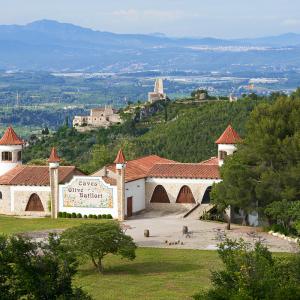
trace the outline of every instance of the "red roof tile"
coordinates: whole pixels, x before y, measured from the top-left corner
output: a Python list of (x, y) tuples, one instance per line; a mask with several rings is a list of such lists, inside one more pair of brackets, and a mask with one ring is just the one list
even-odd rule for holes
[(202, 164), (182, 163), (170, 163), (168, 164), (158, 164), (154, 165), (148, 173), (148, 177), (167, 178), (179, 178), (200, 179), (220, 179), (219, 166), (217, 165)]
[[(32, 166), (20, 165), (9, 171), (0, 177), (0, 185), (18, 185), (39, 186), (50, 186), (49, 167), (47, 166)], [(58, 170), (59, 179), (59, 183), (62, 184), (67, 182), (71, 180), (74, 175), (85, 175), (73, 166), (60, 166)]]
[(57, 151), (55, 147), (53, 147), (51, 151), (50, 157), (49, 157), (48, 161), (49, 163), (53, 163), (60, 162), (60, 159), (57, 153)]
[(218, 157), (213, 157), (209, 159), (204, 161), (200, 162), (200, 164), (205, 165), (218, 165), (219, 163)]
[(237, 132), (233, 129), (231, 125), (229, 125), (223, 133), (215, 143), (218, 144), (236, 144), (236, 143), (241, 141), (241, 139)]
[[(163, 158), (156, 155), (150, 155), (148, 156), (143, 157), (133, 160), (127, 161), (126, 165), (125, 174), (125, 181), (128, 182), (147, 177), (147, 174), (149, 171), (155, 164), (160, 163), (174, 163), (174, 161)], [(112, 171), (115, 172), (115, 165), (109, 165), (107, 168)]]
[(126, 161), (124, 154), (121, 148), (118, 152), (117, 156), (114, 162), (116, 164), (124, 164)]
[(24, 141), (20, 138), (18, 136), (15, 132), (11, 126), (10, 127), (9, 126), (0, 140), (0, 145), (23, 145), (24, 143)]

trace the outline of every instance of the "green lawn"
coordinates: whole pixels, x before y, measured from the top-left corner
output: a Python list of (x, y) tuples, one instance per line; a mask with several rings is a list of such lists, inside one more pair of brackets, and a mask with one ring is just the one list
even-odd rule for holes
[(107, 257), (104, 261), (105, 274), (100, 276), (90, 263), (81, 266), (75, 281), (76, 285), (81, 287), (91, 295), (94, 299), (109, 300), (145, 299), (162, 300), (170, 299), (175, 300), (191, 299), (191, 296), (203, 288), (207, 288), (210, 284), (210, 271), (218, 268), (221, 264), (216, 251), (184, 250), (167, 249), (139, 248), (137, 251), (137, 258), (133, 261), (127, 261), (114, 256)]
[[(135, 260), (130, 261), (114, 256), (109, 256), (104, 259), (105, 275), (99, 275), (90, 262), (81, 265), (74, 283), (78, 286), (80, 286), (91, 295), (94, 299), (109, 300), (143, 299), (150, 300), (169, 299), (176, 300), (191, 299), (190, 297), (202, 288), (207, 288), (210, 283), (210, 271), (219, 267), (221, 264), (216, 251), (184, 250), (144, 248), (137, 249), (137, 256)], [(67, 228), (78, 225), (84, 222), (101, 222), (101, 220), (71, 219), (61, 219), (53, 220), (49, 218), (20, 218), (4, 216), (0, 216), (0, 234), (9, 234), (50, 229), (58, 229)]]
[(67, 228), (78, 225), (88, 222), (101, 222), (101, 220), (85, 219), (58, 219), (54, 220), (50, 218), (21, 218), (6, 216), (0, 216), (0, 234), (10, 234), (26, 232), (43, 230), (52, 229), (62, 229)]

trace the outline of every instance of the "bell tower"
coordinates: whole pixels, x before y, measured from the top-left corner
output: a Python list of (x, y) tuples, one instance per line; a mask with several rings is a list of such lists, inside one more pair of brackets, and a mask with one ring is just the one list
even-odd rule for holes
[(237, 132), (236, 132), (230, 124), (226, 129), (216, 142), (215, 142), (218, 146), (218, 156), (219, 166), (223, 166), (225, 158), (229, 155), (232, 155), (237, 149), (236, 144), (242, 141), (241, 140), (241, 139)]
[(4, 175), (4, 174), (13, 169), (17, 166), (22, 164), (22, 151), (24, 143), (24, 142), (15, 132), (11, 126), (10, 127), (9, 126), (0, 140), (0, 176)]
[(120, 149), (114, 162), (116, 166), (117, 176), (117, 188), (118, 208), (118, 217), (119, 221), (124, 221), (125, 215), (125, 177), (126, 161), (122, 149)]

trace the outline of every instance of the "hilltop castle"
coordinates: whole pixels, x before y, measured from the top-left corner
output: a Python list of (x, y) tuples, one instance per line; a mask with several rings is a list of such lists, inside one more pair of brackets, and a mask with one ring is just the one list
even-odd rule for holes
[(122, 122), (120, 116), (115, 109), (114, 109), (110, 106), (105, 106), (105, 108), (95, 108), (90, 110), (90, 115), (88, 116), (75, 116), (73, 120), (73, 127), (77, 128), (77, 129), (81, 128), (81, 130), (87, 130), (95, 128), (104, 127), (106, 128), (113, 124), (118, 124)]
[(159, 79), (156, 79), (154, 88), (154, 92), (149, 92), (148, 95), (148, 101), (151, 103), (153, 103), (160, 100), (165, 100), (167, 96), (166, 95), (164, 92), (163, 81), (161, 78), (157, 78)]

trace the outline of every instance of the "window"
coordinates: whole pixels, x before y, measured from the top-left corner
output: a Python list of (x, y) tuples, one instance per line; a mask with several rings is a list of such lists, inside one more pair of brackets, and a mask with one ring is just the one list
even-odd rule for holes
[(219, 154), (220, 159), (223, 160), (227, 157), (227, 152), (225, 151), (220, 151)]
[(12, 152), (2, 152), (2, 161), (12, 161)]
[(2, 196), (3, 198), (2, 193), (2, 192), (0, 190), (0, 200), (2, 200)]
[(22, 151), (19, 151), (17, 154), (17, 160), (20, 161), (22, 160)]

